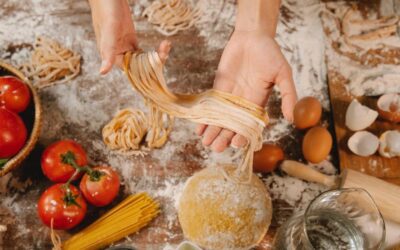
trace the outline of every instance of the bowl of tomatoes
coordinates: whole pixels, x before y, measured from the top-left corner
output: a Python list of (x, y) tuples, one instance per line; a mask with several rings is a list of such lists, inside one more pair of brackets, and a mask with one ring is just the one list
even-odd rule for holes
[(17, 168), (33, 149), (39, 137), (41, 122), (41, 109), (40, 100), (36, 91), (27, 78), (17, 69), (10, 65), (0, 61), (0, 177)]

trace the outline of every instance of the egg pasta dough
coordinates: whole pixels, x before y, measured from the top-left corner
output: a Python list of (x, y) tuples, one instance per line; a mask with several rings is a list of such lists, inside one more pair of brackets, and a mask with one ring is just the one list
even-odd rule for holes
[(98, 249), (110, 245), (110, 244), (138, 231), (145, 226), (154, 218), (159, 214), (159, 204), (152, 199), (148, 194), (144, 193), (133, 195), (131, 195), (92, 224), (66, 241), (61, 248), (64, 250), (81, 250)]

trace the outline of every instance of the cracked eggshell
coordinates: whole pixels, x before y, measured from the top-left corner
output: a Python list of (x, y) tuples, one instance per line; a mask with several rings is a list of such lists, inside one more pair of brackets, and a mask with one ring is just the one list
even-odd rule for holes
[(355, 99), (350, 103), (350, 104), (346, 111), (345, 124), (349, 129), (353, 131), (357, 131), (362, 130), (368, 127), (375, 121), (378, 116), (378, 112), (365, 106), (361, 104)]
[(348, 142), (348, 146), (351, 151), (355, 154), (361, 156), (369, 156), (374, 154), (378, 149), (379, 145), (379, 141), (378, 137), (371, 133), (367, 131), (359, 131), (354, 134), (349, 138)]
[(380, 143), (379, 152), (381, 156), (388, 158), (397, 157), (395, 156), (400, 156), (400, 132), (395, 130), (391, 130), (384, 132), (380, 137)]
[(377, 105), (379, 114), (383, 119), (396, 123), (400, 122), (400, 94), (393, 93), (391, 94), (386, 94), (381, 96), (378, 100)]

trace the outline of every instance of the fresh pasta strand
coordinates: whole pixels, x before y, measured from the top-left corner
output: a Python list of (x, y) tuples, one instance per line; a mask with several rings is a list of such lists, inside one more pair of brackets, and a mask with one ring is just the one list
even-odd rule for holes
[[(112, 150), (118, 150), (123, 153), (137, 155), (141, 155), (146, 154), (146, 150), (148, 151), (153, 148), (158, 148), (164, 145), (172, 128), (173, 118), (170, 116), (164, 114), (155, 109), (150, 109), (148, 116), (140, 110), (127, 108), (119, 111), (113, 119), (103, 128), (102, 133), (104, 143)], [(148, 148), (141, 147), (141, 142), (146, 138)]]
[[(187, 119), (196, 123), (213, 125), (230, 129), (231, 130), (246, 137), (249, 142), (244, 151), (242, 161), (237, 169), (235, 179), (242, 181), (246, 178), (248, 182), (252, 175), (253, 153), (262, 147), (262, 131), (268, 121), (268, 117), (262, 108), (257, 105), (237, 96), (216, 90), (210, 90), (197, 95), (186, 95), (174, 94), (168, 90), (163, 74), (163, 65), (157, 53), (158, 52), (140, 52), (133, 54), (129, 52), (125, 54), (124, 61), (125, 71), (132, 85), (143, 97), (147, 105), (153, 113), (165, 113), (173, 117), (177, 117)], [(156, 122), (151, 126), (157, 126), (160, 124)]]
[(195, 24), (200, 21), (202, 12), (200, 5), (200, 1), (199, 0), (197, 6), (193, 9), (186, 3), (182, 0), (159, 0), (155, 1), (143, 11), (143, 16), (147, 17), (149, 22), (156, 26), (156, 30), (162, 34), (166, 36), (171, 36), (175, 34), (180, 31), (186, 30), (190, 28)]
[(145, 115), (142, 111), (133, 109), (124, 109), (119, 111), (113, 119), (103, 128), (102, 132), (104, 143), (111, 149), (120, 149), (124, 151), (131, 150), (138, 150), (143, 139), (147, 132), (148, 123), (147, 119)]
[(159, 214), (159, 204), (151, 199), (149, 195), (145, 193), (139, 193), (141, 194), (131, 195), (96, 221), (83, 230), (64, 242), (62, 246), (62, 250), (85, 250), (98, 249), (104, 247), (129, 235), (138, 231), (146, 225)]
[(40, 88), (51, 86), (57, 83), (64, 83), (76, 77), (80, 72), (80, 66), (81, 56), (78, 54), (64, 47), (59, 43), (53, 40), (43, 37), (38, 37), (35, 42), (30, 61), (21, 66), (21, 70), (25, 73), (28, 78), (32, 80), (35, 87)]

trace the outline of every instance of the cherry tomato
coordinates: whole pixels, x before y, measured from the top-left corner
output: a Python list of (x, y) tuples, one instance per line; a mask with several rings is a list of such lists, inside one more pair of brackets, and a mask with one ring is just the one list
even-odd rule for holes
[(64, 229), (62, 230), (70, 229), (74, 227), (80, 223), (83, 219), (86, 213), (87, 209), (87, 205), (78, 189), (72, 185), (66, 186), (66, 184), (55, 184), (46, 190), (41, 196), (38, 202), (38, 212), (39, 216), (43, 223), (49, 227), (51, 227), (51, 222), (53, 219), (53, 228), (56, 229)]
[(87, 172), (82, 178), (80, 184), (80, 188), (86, 200), (93, 205), (99, 207), (107, 205), (111, 203), (115, 198), (118, 194), (120, 185), (119, 177), (115, 170), (110, 167), (100, 166), (93, 168), (92, 172)]
[(254, 172), (262, 172), (267, 173), (273, 171), (277, 166), (280, 161), (284, 160), (284, 152), (279, 146), (270, 144), (264, 144), (261, 150), (258, 151), (254, 153), (253, 166)]
[(0, 106), (3, 106), (12, 111), (19, 113), (25, 110), (29, 104), (31, 95), (29, 88), (26, 84), (19, 79), (13, 76), (5, 76), (0, 78)]
[(13, 156), (18, 153), (25, 144), (27, 137), (27, 130), (21, 118), (15, 113), (4, 108), (0, 108), (0, 158), (8, 158)]
[[(56, 142), (52, 144), (46, 148), (42, 155), (41, 162), (42, 171), (51, 181), (60, 183), (60, 182), (64, 183), (68, 181), (72, 176), (76, 169), (69, 163), (73, 160), (79, 168), (88, 164), (86, 153), (81, 145), (72, 140), (62, 140)], [(82, 174), (80, 173), (73, 179), (75, 180), (79, 179)]]

